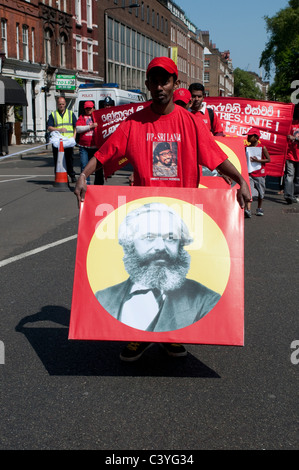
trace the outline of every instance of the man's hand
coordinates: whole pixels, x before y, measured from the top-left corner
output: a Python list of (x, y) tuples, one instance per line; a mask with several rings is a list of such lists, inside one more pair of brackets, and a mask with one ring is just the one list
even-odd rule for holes
[(86, 179), (84, 174), (81, 174), (78, 179), (76, 183), (74, 194), (76, 195), (78, 203), (78, 207), (80, 208), (80, 203), (84, 201), (85, 195), (87, 188)]
[(245, 207), (245, 203), (247, 203), (251, 201), (251, 196), (249, 188), (245, 180), (241, 183), (240, 187), (237, 191), (237, 200), (241, 208), (244, 209)]

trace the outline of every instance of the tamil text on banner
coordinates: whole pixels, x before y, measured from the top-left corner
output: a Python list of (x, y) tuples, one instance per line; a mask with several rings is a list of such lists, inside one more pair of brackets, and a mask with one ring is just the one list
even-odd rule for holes
[[(107, 138), (114, 132), (121, 122), (134, 113), (139, 111), (150, 104), (150, 100), (145, 102), (134, 103), (98, 110), (93, 112), (93, 118), (98, 125), (95, 132), (95, 142), (97, 147), (100, 148)], [(106, 178), (127, 164), (129, 162), (125, 156), (123, 158), (109, 161), (104, 167), (104, 172)]]
[(287, 137), (292, 122), (294, 106), (292, 103), (288, 104), (279, 102), (256, 100), (249, 100), (245, 98), (217, 97), (206, 97), (207, 106), (213, 109), (222, 124), (224, 134), (243, 136), (245, 141), (249, 130), (252, 127), (258, 128), (261, 132), (260, 143), (266, 147), (271, 157), (271, 162), (266, 165), (266, 174), (273, 176), (282, 176), (284, 171), (284, 165), (287, 146)]
[(136, 341), (193, 343), (198, 344), (243, 345), (244, 329), (244, 216), (236, 200), (236, 189), (208, 189), (89, 186), (80, 212), (77, 249), (69, 334), (69, 339), (86, 340)]
[[(233, 164), (246, 181), (250, 188), (248, 169), (244, 142), (244, 138), (236, 136), (230, 136), (228, 135), (224, 137), (218, 136), (214, 137), (215, 141), (227, 156), (229, 161)], [(228, 184), (219, 174), (217, 170), (211, 171), (204, 167), (201, 167), (200, 183), (199, 187), (212, 188), (222, 188), (226, 189), (230, 187)], [(234, 181), (231, 187), (235, 186)]]

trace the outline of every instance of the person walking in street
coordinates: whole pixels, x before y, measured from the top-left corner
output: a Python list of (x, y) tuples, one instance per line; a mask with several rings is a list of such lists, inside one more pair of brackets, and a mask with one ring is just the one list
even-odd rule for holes
[[(125, 156), (134, 168), (134, 184), (138, 186), (161, 187), (175, 187), (198, 188), (200, 175), (199, 165), (204, 165), (212, 169), (219, 168), (221, 172), (232, 178), (240, 186), (237, 192), (237, 198), (242, 209), (250, 199), (250, 192), (246, 181), (231, 163), (212, 137), (204, 122), (195, 119), (192, 114), (173, 102), (173, 92), (179, 85), (177, 65), (169, 57), (156, 57), (149, 63), (146, 74), (146, 85), (152, 98), (151, 104), (142, 110), (133, 114), (120, 124), (115, 131), (91, 159), (79, 177), (75, 189), (75, 194), (79, 204), (84, 200), (86, 189), (86, 180), (91, 173), (111, 159), (117, 159)], [(158, 141), (167, 142), (172, 141), (177, 143), (177, 173), (175, 177), (153, 176), (154, 151)], [(121, 360), (132, 361), (139, 359), (145, 350), (149, 347), (149, 343), (141, 342), (128, 343), (120, 355)], [(185, 356), (187, 352), (183, 345), (168, 343), (162, 344), (170, 356)]]
[[(264, 214), (262, 207), (263, 200), (264, 198), (266, 185), (265, 180), (266, 180), (265, 165), (271, 161), (269, 153), (266, 147), (261, 145), (259, 140), (261, 136), (258, 128), (251, 128), (248, 132), (247, 140), (250, 145), (246, 149), (247, 161), (250, 169), (249, 173), (249, 177), (251, 192), (252, 196), (254, 194), (254, 190), (256, 190), (258, 194), (258, 206), (256, 210), (256, 216), (263, 216)], [(246, 203), (245, 214), (245, 218), (251, 218), (251, 201)]]
[[(98, 125), (93, 119), (93, 113), (95, 109), (93, 101), (86, 101), (84, 104), (84, 114), (80, 115), (76, 123), (76, 129), (77, 141), (79, 148), (81, 171), (82, 172), (90, 159), (94, 154), (96, 152), (97, 148), (95, 141), (95, 130)], [(95, 172), (94, 185), (104, 185), (104, 180), (103, 169), (101, 168)], [(87, 181), (88, 184), (90, 184), (90, 177)]]
[(293, 119), (290, 131), (287, 137), (288, 139), (288, 146), (285, 167), (284, 192), (284, 197), (287, 203), (288, 204), (297, 203), (298, 201), (295, 195), (295, 185), (297, 182), (297, 194), (299, 191), (299, 105), (297, 104), (294, 110)]
[[(57, 100), (57, 110), (51, 113), (48, 119), (47, 126), (49, 133), (56, 131), (60, 133), (64, 137), (70, 138), (75, 137), (76, 131), (76, 123), (77, 119), (74, 113), (66, 108), (66, 101), (64, 97), (60, 96)], [(73, 166), (73, 147), (64, 147), (65, 160), (68, 174), (71, 179), (71, 182), (76, 182), (76, 178), (75, 173)], [(52, 145), (54, 164), (54, 173), (56, 172), (56, 168), (58, 155), (59, 146), (57, 147)]]

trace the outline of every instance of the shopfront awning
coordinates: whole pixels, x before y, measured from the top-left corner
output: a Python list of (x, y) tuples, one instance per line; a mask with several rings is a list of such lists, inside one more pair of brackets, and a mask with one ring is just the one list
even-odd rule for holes
[(25, 92), (24, 91), (17, 81), (11, 78), (0, 75), (0, 104), (11, 105), (19, 105), (26, 106), (28, 105)]

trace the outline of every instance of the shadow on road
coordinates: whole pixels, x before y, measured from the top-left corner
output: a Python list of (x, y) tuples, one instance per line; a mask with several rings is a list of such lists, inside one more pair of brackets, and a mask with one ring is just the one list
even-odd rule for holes
[[(68, 339), (68, 328), (70, 316), (70, 311), (63, 307), (49, 305), (42, 308), (40, 312), (23, 318), (16, 327), (16, 331), (22, 333), (29, 342), (50, 375), (121, 376), (144, 376), (220, 378), (218, 374), (189, 353), (187, 357), (181, 358), (169, 358), (158, 344), (149, 349), (139, 361), (131, 363), (120, 362), (119, 355), (125, 343), (121, 342), (93, 341), (77, 341)], [(36, 325), (44, 321), (44, 325)], [(53, 322), (61, 326), (53, 326)]]

